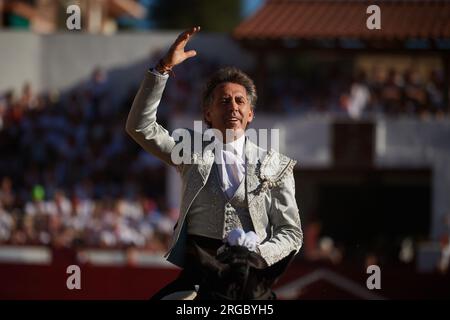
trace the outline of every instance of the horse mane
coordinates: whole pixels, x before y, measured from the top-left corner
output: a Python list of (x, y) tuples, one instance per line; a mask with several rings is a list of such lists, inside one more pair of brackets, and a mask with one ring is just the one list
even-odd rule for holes
[(215, 256), (210, 254), (195, 243), (191, 245), (192, 254), (196, 257), (198, 268), (201, 273), (201, 281), (197, 299), (202, 300), (260, 300), (273, 299), (276, 297), (270, 287), (273, 285), (273, 280), (265, 271), (266, 264), (263, 258), (259, 255), (243, 246), (225, 246), (221, 253)]

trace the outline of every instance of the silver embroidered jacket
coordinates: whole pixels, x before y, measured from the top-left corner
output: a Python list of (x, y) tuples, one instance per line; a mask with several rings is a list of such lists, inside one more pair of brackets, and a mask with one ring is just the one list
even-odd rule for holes
[[(246, 192), (248, 204), (248, 210), (256, 233), (263, 241), (257, 249), (268, 265), (272, 265), (293, 252), (297, 253), (302, 245), (303, 237), (298, 207), (295, 198), (295, 185), (293, 170), (296, 161), (274, 151), (265, 151), (246, 138), (245, 148), (246, 160)], [(147, 72), (134, 101), (126, 123), (126, 129), (129, 135), (146, 150), (170, 165), (175, 165), (182, 178), (182, 198), (179, 219), (175, 227), (172, 243), (166, 256), (169, 261), (177, 265), (182, 266), (184, 240), (187, 232), (186, 219), (192, 204), (208, 180), (214, 160), (214, 152), (207, 148), (202, 149), (201, 152), (193, 152), (189, 157), (193, 161), (189, 164), (176, 165), (172, 162), (171, 153), (177, 143), (167, 130), (158, 123), (156, 118), (157, 108), (160, 102), (168, 77)]]

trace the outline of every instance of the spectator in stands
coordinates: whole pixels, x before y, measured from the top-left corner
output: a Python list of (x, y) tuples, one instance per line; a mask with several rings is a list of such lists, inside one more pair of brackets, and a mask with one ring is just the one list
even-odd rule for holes
[(14, 222), (13, 218), (11, 214), (5, 210), (3, 202), (1, 198), (0, 199), (0, 244), (6, 243), (10, 240), (13, 230), (14, 226)]
[(404, 77), (404, 113), (414, 114), (414, 113), (423, 115), (430, 112), (430, 110), (427, 105), (427, 93), (424, 85), (421, 80), (420, 75), (416, 70), (410, 69), (406, 71)]
[(315, 219), (309, 223), (305, 227), (305, 258), (310, 261), (318, 262), (319, 261), (324, 262), (328, 262), (334, 264), (338, 264), (342, 261), (343, 257), (343, 253), (341, 249), (336, 246), (334, 241), (331, 237), (327, 236), (322, 236), (321, 233), (322, 226), (320, 222)]
[(14, 192), (12, 188), (12, 182), (10, 178), (6, 176), (1, 180), (0, 189), (0, 202), (5, 210), (11, 211), (15, 207), (16, 197)]
[(444, 86), (442, 75), (438, 70), (432, 70), (430, 73), (429, 80), (426, 86), (426, 90), (428, 95), (428, 103), (432, 112), (442, 116), (444, 109), (444, 96), (443, 92)]
[(22, 109), (27, 110), (31, 110), (37, 107), (38, 103), (38, 101), (37, 97), (33, 91), (31, 85), (28, 81), (23, 87), (22, 94), (21, 99), (20, 97), (19, 104), (20, 104)]
[(0, 97), (0, 132), (4, 127), (6, 114), (7, 108), (6, 100), (1, 94)]
[(359, 71), (358, 75), (354, 79), (353, 83), (351, 84), (349, 100), (348, 107), (348, 113), (351, 118), (355, 119), (359, 119), (362, 115), (368, 104), (370, 99), (370, 93), (369, 89), (367, 85), (366, 75), (364, 71)]
[(399, 75), (395, 69), (390, 69), (386, 80), (382, 87), (381, 92), (381, 97), (383, 105), (384, 112), (391, 114), (398, 115), (402, 108), (402, 84), (399, 78)]
[(106, 115), (108, 110), (102, 110), (108, 107), (108, 96), (109, 84), (107, 74), (104, 70), (98, 67), (93, 72), (90, 80), (87, 84), (86, 89), (86, 94), (90, 103), (89, 118), (92, 121), (100, 119), (104, 111)]
[(440, 238), (441, 252), (440, 258), (438, 264), (438, 271), (444, 274), (448, 272), (450, 264), (450, 213), (449, 213), (444, 216), (443, 221), (444, 229), (442, 234)]

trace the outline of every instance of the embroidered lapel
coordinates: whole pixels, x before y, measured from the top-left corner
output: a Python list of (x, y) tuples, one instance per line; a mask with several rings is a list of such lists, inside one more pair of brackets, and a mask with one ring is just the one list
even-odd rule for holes
[(211, 150), (207, 150), (203, 153), (203, 157), (199, 156), (198, 158), (197, 156), (198, 171), (200, 174), (202, 178), (202, 187), (205, 185), (211, 171), (212, 165), (214, 161), (214, 152)]
[(259, 158), (263, 154), (258, 154), (261, 150), (253, 143), (247, 137), (246, 140), (245, 150), (246, 156), (246, 182), (248, 202), (249, 207), (255, 198), (258, 194), (258, 190), (260, 183), (259, 172), (262, 160)]
[(245, 150), (246, 154), (246, 187), (249, 213), (256, 233), (261, 239), (265, 239), (266, 235), (265, 228), (262, 217), (265, 214), (264, 203), (261, 198), (262, 194), (260, 191), (260, 187), (261, 183), (259, 175), (261, 164), (265, 155), (264, 150), (258, 147), (247, 138), (246, 139), (246, 146)]

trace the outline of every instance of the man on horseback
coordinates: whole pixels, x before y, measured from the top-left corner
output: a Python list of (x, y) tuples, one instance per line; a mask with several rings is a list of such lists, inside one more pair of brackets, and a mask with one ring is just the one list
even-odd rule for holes
[[(243, 72), (235, 68), (224, 68), (215, 73), (207, 82), (203, 97), (203, 119), (213, 133), (207, 140), (204, 133), (190, 131), (179, 141), (157, 122), (156, 114), (165, 86), (173, 67), (196, 55), (194, 50), (184, 51), (186, 44), (201, 28), (196, 27), (181, 33), (156, 67), (148, 71), (135, 98), (126, 123), (126, 129), (129, 135), (146, 150), (170, 165), (175, 166), (182, 179), (182, 200), (179, 219), (175, 227), (173, 240), (169, 252), (165, 255), (169, 261), (183, 269), (178, 278), (155, 295), (153, 299), (162, 299), (176, 292), (193, 290), (205, 280), (200, 277), (199, 269), (204, 261), (197, 248), (213, 257), (220, 256), (219, 252), (232, 246), (246, 247), (252, 253), (248, 259), (259, 257), (258, 268), (262, 269), (283, 271), (287, 264), (300, 249), (303, 238), (299, 213), (295, 197), (295, 184), (293, 172), (295, 161), (275, 151), (262, 149), (245, 136), (246, 127), (253, 120), (257, 94), (253, 81)], [(177, 155), (182, 145), (183, 154), (181, 163)], [(190, 141), (194, 141), (194, 151), (188, 153), (184, 150), (192, 150)], [(195, 148), (195, 141), (200, 141), (200, 148)], [(212, 141), (209, 145), (205, 141)]]

